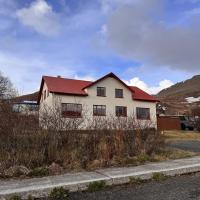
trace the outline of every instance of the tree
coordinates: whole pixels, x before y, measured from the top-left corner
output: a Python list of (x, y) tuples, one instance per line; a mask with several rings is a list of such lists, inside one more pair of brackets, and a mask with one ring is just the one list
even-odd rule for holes
[(16, 95), (16, 91), (8, 77), (3, 76), (3, 75), (0, 71), (0, 99), (8, 99)]

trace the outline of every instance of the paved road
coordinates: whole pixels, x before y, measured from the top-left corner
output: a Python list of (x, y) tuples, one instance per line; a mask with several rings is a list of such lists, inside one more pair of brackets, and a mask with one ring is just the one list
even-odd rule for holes
[(75, 193), (70, 195), (70, 200), (200, 200), (200, 173), (195, 175), (188, 175), (177, 177), (170, 178), (164, 181), (160, 182), (153, 182), (145, 183), (141, 185), (137, 186), (118, 186), (111, 189), (107, 189), (103, 191), (99, 191), (94, 193), (87, 193), (89, 192), (81, 193)]
[(172, 142), (168, 143), (168, 146), (175, 148), (179, 148), (179, 149), (191, 151), (196, 152), (200, 152), (200, 141), (193, 141), (183, 140), (180, 140), (176, 141), (170, 141)]

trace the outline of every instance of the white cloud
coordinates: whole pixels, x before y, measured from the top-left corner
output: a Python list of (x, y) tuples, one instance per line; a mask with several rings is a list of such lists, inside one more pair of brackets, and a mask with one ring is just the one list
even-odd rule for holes
[(35, 31), (44, 35), (50, 36), (55, 35), (59, 33), (60, 26), (59, 22), (59, 18), (58, 14), (55, 13), (50, 5), (44, 0), (35, 0), (35, 1), (31, 3), (29, 7), (25, 8), (23, 8), (17, 11), (16, 14), (19, 20), (23, 25), (28, 26), (35, 30)]
[(7, 76), (8, 76), (20, 93), (28, 93), (36, 91), (40, 88), (39, 87), (42, 75), (46, 75), (55, 76), (59, 75), (58, 72), (62, 72), (62, 76), (68, 77), (72, 77), (76, 74), (72, 67), (66, 67), (55, 65), (51, 66), (53, 65), (42, 59), (37, 56), (36, 57), (18, 56), (15, 54), (4, 53), (0, 51), (0, 71)]
[(131, 86), (135, 86), (151, 94), (156, 94), (160, 91), (173, 85), (173, 82), (169, 80), (164, 80), (160, 81), (158, 85), (156, 86), (152, 86), (154, 87), (149, 86), (143, 81), (138, 78), (140, 77), (135, 77), (129, 80), (130, 81), (125, 81), (125, 83)]
[(91, 81), (95, 81), (95, 78), (92, 76), (80, 76), (76, 74), (74, 75), (74, 79), (80, 80)]
[[(107, 25), (107, 43), (115, 52), (124, 57), (136, 61), (153, 66), (170, 66), (168, 67), (194, 72), (199, 71), (200, 61), (199, 51), (200, 43), (200, 25), (199, 27), (200, 19), (200, 15), (193, 15), (187, 19), (188, 21), (182, 24), (177, 24), (173, 21), (173, 26), (167, 21), (163, 19), (166, 10), (164, 1), (156, 0), (140, 0), (133, 4), (127, 5), (122, 5), (117, 9), (113, 11), (108, 20)], [(199, 13), (198, 8), (192, 12)], [(185, 17), (184, 11), (181, 16), (181, 17)]]

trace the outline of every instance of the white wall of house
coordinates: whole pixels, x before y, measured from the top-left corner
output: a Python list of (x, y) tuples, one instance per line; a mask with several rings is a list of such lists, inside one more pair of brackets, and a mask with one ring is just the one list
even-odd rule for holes
[[(64, 95), (52, 94), (50, 93), (49, 95), (45, 100), (41, 101), (40, 108), (44, 103), (49, 106), (53, 106), (55, 103), (57, 101), (61, 103), (77, 103), (82, 104), (83, 108), (83, 112), (89, 117), (93, 118), (93, 105), (106, 105), (106, 116), (111, 116), (109, 115), (115, 116), (115, 107), (118, 106), (126, 106), (127, 108), (127, 114), (128, 116), (132, 116), (136, 114), (136, 107), (149, 108), (150, 110), (150, 119), (153, 124), (154, 124), (155, 128), (157, 123), (156, 118), (156, 102), (140, 101), (133, 100), (132, 96), (132, 92), (117, 80), (111, 77), (109, 77), (101, 81), (86, 89), (88, 96), (72, 96)], [(97, 87), (105, 87), (106, 89), (106, 97), (101, 97), (97, 96)], [(115, 89), (123, 89), (123, 98), (115, 98)], [(46, 84), (44, 84), (43, 91), (48, 89)]]

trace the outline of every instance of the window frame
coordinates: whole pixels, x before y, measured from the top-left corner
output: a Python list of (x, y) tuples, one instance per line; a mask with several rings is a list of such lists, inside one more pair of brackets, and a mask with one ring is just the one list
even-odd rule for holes
[[(127, 106), (115, 106), (115, 115), (118, 117), (127, 117)], [(121, 114), (121, 115), (118, 114), (118, 110), (116, 110), (120, 108), (124, 108), (123, 109), (125, 108), (125, 114)]]
[[(136, 107), (136, 118), (140, 120), (150, 120), (150, 108), (138, 107)], [(140, 109), (147, 110), (148, 112), (148, 116), (146, 117), (142, 117), (138, 115), (140, 115), (139, 110)]]
[[(97, 87), (96, 92), (97, 90), (97, 96), (100, 97), (106, 97), (106, 87)], [(102, 95), (100, 91), (100, 95), (98, 92), (99, 88), (100, 90), (104, 89), (104, 94)]]
[[(124, 98), (123, 89), (115, 88), (115, 98)], [(117, 91), (121, 91), (121, 94), (123, 95), (119, 96), (121, 95), (117, 96)], [(118, 92), (118, 94), (119, 94), (119, 93)]]
[[(106, 116), (106, 105), (93, 105), (93, 116)], [(98, 106), (102, 108), (103, 106), (105, 109), (105, 114), (99, 114), (95, 112), (95, 108), (96, 106), (96, 110), (97, 112), (97, 108)]]
[[(61, 114), (63, 118), (82, 118), (82, 104), (74, 103), (61, 103)], [(63, 107), (65, 104), (66, 108), (71, 105), (72, 106), (76, 106), (74, 105), (79, 106), (81, 107), (80, 112), (77, 112), (79, 114), (72, 114), (73, 112), (76, 113), (75, 111), (72, 111), (68, 110), (67, 112), (67, 108), (64, 112)], [(71, 114), (68, 113), (72, 112), (71, 113)]]

